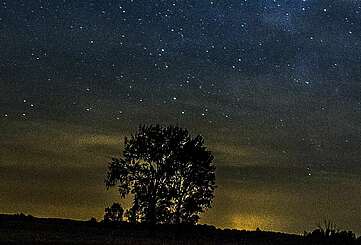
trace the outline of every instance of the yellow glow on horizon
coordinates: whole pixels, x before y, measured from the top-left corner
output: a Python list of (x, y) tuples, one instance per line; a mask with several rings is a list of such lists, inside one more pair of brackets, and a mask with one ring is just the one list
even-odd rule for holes
[(239, 215), (232, 217), (231, 223), (233, 228), (234, 226), (236, 229), (243, 230), (255, 230), (258, 228), (262, 229), (260, 230), (266, 229), (271, 226), (272, 222), (273, 223), (271, 218), (270, 217), (266, 217), (255, 215)]

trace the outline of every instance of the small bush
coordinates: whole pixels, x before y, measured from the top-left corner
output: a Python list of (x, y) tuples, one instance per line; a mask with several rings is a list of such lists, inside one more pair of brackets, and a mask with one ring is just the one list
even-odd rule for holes
[(305, 237), (308, 242), (313, 243), (321, 244), (350, 245), (355, 244), (356, 240), (356, 235), (351, 231), (341, 231), (337, 229), (336, 230), (336, 226), (333, 222), (329, 221), (325, 221), (323, 225), (319, 225), (318, 229), (316, 229), (310, 233), (305, 232)]
[(122, 222), (123, 220), (123, 216), (124, 210), (119, 203), (112, 203), (114, 204), (110, 207), (105, 208), (104, 221), (107, 222)]

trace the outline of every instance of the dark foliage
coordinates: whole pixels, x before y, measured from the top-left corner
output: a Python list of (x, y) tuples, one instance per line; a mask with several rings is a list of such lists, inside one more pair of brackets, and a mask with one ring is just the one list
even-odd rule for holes
[(310, 233), (305, 232), (305, 237), (307, 242), (314, 244), (320, 244), (341, 245), (350, 245), (359, 244), (361, 243), (357, 242), (356, 235), (351, 231), (341, 231), (336, 229), (336, 225), (333, 222), (329, 221), (325, 221), (323, 225), (319, 225), (318, 229), (316, 229)]
[(215, 167), (213, 163), (213, 156), (204, 145), (204, 140), (202, 136), (191, 137), (186, 129), (170, 126), (152, 125), (148, 126), (140, 126), (138, 131), (129, 138), (125, 138), (125, 144), (122, 159), (113, 158), (109, 165), (105, 182), (107, 187), (118, 185), (120, 194), (123, 198), (129, 194), (133, 195), (133, 205), (127, 212), (128, 220), (134, 223), (138, 222), (155, 224), (160, 223), (176, 224), (181, 223), (195, 224), (198, 220), (200, 213), (210, 207), (214, 196), (215, 182)]
[(92, 217), (88, 222), (94, 224), (98, 223), (97, 222), (96, 218)]
[(110, 207), (105, 208), (104, 221), (105, 222), (119, 222), (123, 221), (123, 214), (124, 210), (123, 209), (119, 203), (112, 203), (114, 204)]

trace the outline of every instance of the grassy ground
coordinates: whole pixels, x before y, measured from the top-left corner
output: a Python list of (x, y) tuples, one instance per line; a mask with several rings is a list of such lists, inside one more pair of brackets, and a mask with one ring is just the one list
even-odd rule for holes
[(191, 226), (179, 225), (158, 225), (154, 226), (127, 224), (106, 224), (99, 222), (65, 220), (59, 219), (43, 219), (20, 215), (13, 216), (7, 215), (0, 215), (0, 244), (171, 244), (175, 244), (179, 245), (188, 244), (230, 244), (253, 245), (287, 245), (310, 244), (321, 244), (306, 242), (302, 236), (279, 233), (256, 231), (252, 232), (246, 231), (216, 229), (215, 227), (204, 225)]

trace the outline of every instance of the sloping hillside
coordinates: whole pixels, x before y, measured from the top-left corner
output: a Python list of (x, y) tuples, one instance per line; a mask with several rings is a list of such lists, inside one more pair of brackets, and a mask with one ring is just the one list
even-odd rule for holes
[(59, 219), (53, 219), (35, 218), (31, 216), (19, 215), (0, 215), (0, 242), (7, 244), (231, 244), (254, 245), (287, 245), (310, 244), (321, 244), (306, 242), (304, 237), (300, 236), (280, 233), (257, 231), (221, 230), (212, 226), (204, 225), (191, 226), (181, 225), (158, 225), (154, 226), (144, 225), (137, 225), (125, 223), (119, 224), (106, 224), (101, 222), (91, 221), (79, 221)]

